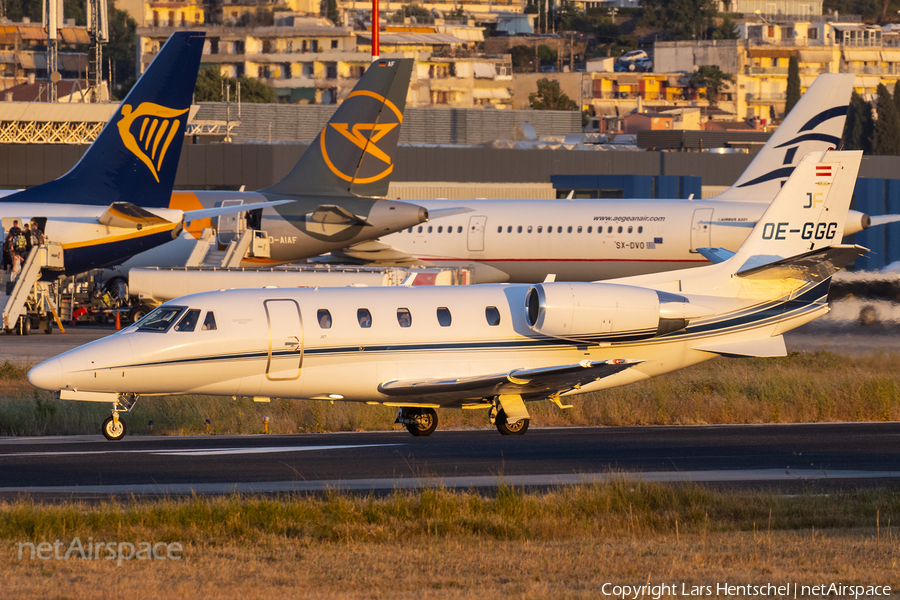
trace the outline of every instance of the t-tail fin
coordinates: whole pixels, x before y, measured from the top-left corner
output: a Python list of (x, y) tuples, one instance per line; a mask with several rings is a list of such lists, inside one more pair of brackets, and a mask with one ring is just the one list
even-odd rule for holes
[(739, 249), (731, 261), (739, 266), (737, 274), (783, 259), (806, 254), (841, 243), (862, 155), (862, 151), (827, 151), (807, 154), (801, 161)]
[(301, 194), (343, 196), (383, 196), (387, 194), (408, 91), (413, 63), (413, 59), (379, 59), (372, 64), (289, 174), (280, 181), (260, 192), (278, 195), (296, 195)]
[(804, 156), (811, 152), (819, 152), (839, 147), (850, 98), (855, 80), (855, 74), (821, 74), (815, 80), (734, 185), (722, 193), (710, 199), (721, 201), (750, 201), (771, 202), (784, 182), (792, 173)]
[(203, 32), (177, 32), (171, 36), (87, 151), (70, 171), (58, 179), (6, 197), (5, 201), (99, 205), (127, 202), (144, 207), (167, 207), (171, 197), (205, 37)]

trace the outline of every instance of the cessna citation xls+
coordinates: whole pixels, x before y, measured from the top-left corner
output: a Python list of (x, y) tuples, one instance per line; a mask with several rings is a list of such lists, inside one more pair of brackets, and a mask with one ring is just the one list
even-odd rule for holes
[[(409, 200), (430, 210), (431, 222), (345, 249), (337, 256), (366, 264), (415, 264), (472, 267), (476, 283), (503, 282), (538, 282), (553, 274), (558, 281), (590, 281), (680, 269), (708, 264), (708, 258), (696, 250), (703, 247), (720, 247), (736, 251), (803, 156), (808, 153), (839, 147), (855, 74), (827, 74), (819, 76), (732, 187), (712, 199), (676, 200), (608, 199), (576, 200), (485, 200), (471, 201)], [(843, 232), (848, 236), (870, 226), (869, 216), (850, 210)], [(888, 215), (878, 222), (885, 223), (900, 217)], [(455, 207), (455, 213), (442, 212)]]
[(712, 266), (597, 283), (488, 284), (479, 286), (228, 290), (190, 295), (166, 303), (127, 329), (39, 364), (28, 373), (29, 382), (66, 400), (109, 402), (113, 411), (101, 429), (108, 439), (121, 439), (126, 429), (118, 414), (131, 408), (139, 396), (190, 394), (363, 402), (398, 407), (398, 420), (415, 435), (430, 435), (437, 425), (436, 408), (483, 409), (502, 434), (523, 434), (531, 421), (525, 402), (550, 399), (564, 409), (569, 396), (636, 382), (718, 356), (773, 356), (786, 354), (782, 334), (828, 312), (827, 295), (832, 274), (866, 250), (840, 243), (862, 153), (832, 151), (812, 153), (804, 157), (736, 253)]

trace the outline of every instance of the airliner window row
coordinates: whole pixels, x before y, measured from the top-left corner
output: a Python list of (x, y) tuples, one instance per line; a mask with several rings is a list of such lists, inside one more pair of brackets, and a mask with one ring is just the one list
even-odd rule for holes
[[(412, 326), (412, 312), (407, 308), (398, 308), (396, 312), (397, 320), (400, 327), (407, 328)], [(496, 306), (487, 306), (485, 310), (485, 318), (488, 326), (499, 326), (501, 319), (499, 311)], [(331, 329), (333, 322), (330, 311), (326, 309), (317, 309), (317, 321), (321, 329)], [(441, 327), (449, 327), (452, 322), (452, 316), (450, 310), (446, 307), (437, 307), (436, 312), (437, 321)], [(357, 320), (360, 328), (370, 328), (373, 322), (371, 312), (365, 308), (359, 308), (357, 312)]]
[[(527, 229), (522, 226), (517, 226), (516, 233), (531, 233), (535, 231), (534, 226), (527, 226)], [(417, 233), (434, 233), (435, 226), (427, 226), (427, 232), (425, 226), (418, 226)], [(566, 229), (566, 233), (583, 233), (583, 226), (574, 227), (569, 225)], [(616, 228), (617, 233), (626, 233), (625, 228), (621, 225)], [(436, 233), (443, 233), (444, 226), (436, 226)], [(606, 233), (611, 234), (614, 232), (614, 226), (608, 226)], [(544, 230), (543, 226), (536, 226), (536, 232), (541, 234)], [(634, 226), (627, 226), (627, 233), (630, 234), (634, 232)], [(513, 226), (506, 226), (506, 233), (513, 233)], [(547, 226), (546, 233), (553, 233), (554, 227), (552, 226)], [(556, 226), (557, 233), (563, 233), (563, 226)], [(453, 227), (449, 225), (446, 229), (448, 234), (453, 232)], [(586, 230), (588, 234), (593, 232), (593, 226), (588, 226)], [(603, 233), (603, 226), (597, 226), (597, 233)], [(643, 226), (637, 226), (637, 233), (643, 233)], [(503, 226), (498, 226), (497, 233), (503, 233)], [(457, 229), (457, 233), (462, 233), (462, 228), (460, 225)], [(414, 228), (409, 228), (407, 233), (412, 233)]]

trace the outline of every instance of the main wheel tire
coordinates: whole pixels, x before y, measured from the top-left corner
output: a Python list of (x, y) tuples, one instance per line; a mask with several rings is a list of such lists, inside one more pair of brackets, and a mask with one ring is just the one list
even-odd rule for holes
[(415, 415), (416, 421), (415, 423), (406, 424), (407, 429), (413, 436), (422, 437), (431, 435), (436, 429), (438, 422), (437, 414), (432, 408), (425, 408)]
[(32, 325), (30, 317), (26, 315), (21, 315), (19, 318), (15, 328), (16, 333), (22, 335), (29, 335)]
[(143, 304), (137, 304), (130, 310), (129, 314), (129, 318), (133, 324), (141, 319), (152, 310), (147, 305)]
[(111, 415), (102, 423), (102, 433), (109, 441), (119, 441), (125, 436), (126, 430), (125, 424), (121, 419), (115, 422)]
[(495, 423), (496, 426), (501, 435), (524, 435), (528, 429), (530, 423), (530, 419), (523, 419), (513, 424), (508, 424), (505, 412), (501, 410), (498, 414)]
[(46, 327), (44, 330), (45, 334), (51, 334), (53, 329), (53, 320), (51, 315), (47, 315), (47, 320)]

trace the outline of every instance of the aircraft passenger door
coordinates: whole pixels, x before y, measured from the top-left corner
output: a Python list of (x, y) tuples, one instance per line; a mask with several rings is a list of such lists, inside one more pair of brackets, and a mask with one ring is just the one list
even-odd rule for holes
[(296, 301), (285, 299), (263, 301), (267, 314), (269, 350), (266, 371), (266, 378), (272, 381), (280, 381), (295, 380), (299, 378), (303, 354), (303, 329), (299, 306)]
[[(219, 215), (217, 224), (218, 234), (218, 244), (227, 245), (233, 240), (238, 240), (245, 229), (245, 213), (233, 213), (235, 214)], [(220, 203), (222, 207), (239, 205), (243, 204), (243, 200), (237, 199), (235, 200), (225, 200)]]
[(472, 216), (469, 221), (468, 228), (467, 247), (469, 251), (484, 251), (484, 233), (487, 216)]
[(693, 215), (691, 231), (691, 244), (689, 250), (692, 253), (697, 253), (696, 248), (711, 247), (711, 227), (713, 212), (713, 208), (704, 208), (702, 209), (695, 209)]

